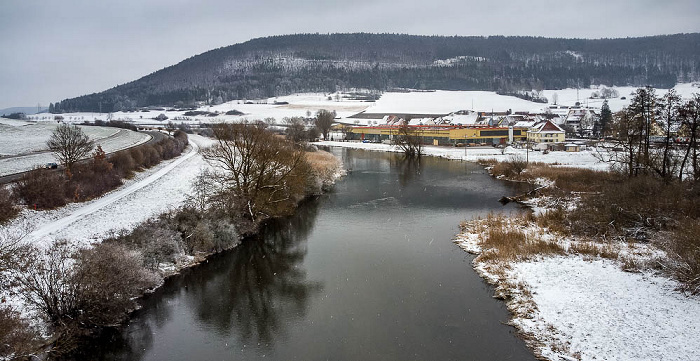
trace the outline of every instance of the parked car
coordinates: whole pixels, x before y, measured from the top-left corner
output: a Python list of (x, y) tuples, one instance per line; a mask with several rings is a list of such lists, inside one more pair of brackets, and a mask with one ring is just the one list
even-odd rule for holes
[(58, 168), (58, 164), (56, 163), (50, 162), (52, 163), (49, 163), (45, 164), (44, 168), (47, 169), (56, 169)]

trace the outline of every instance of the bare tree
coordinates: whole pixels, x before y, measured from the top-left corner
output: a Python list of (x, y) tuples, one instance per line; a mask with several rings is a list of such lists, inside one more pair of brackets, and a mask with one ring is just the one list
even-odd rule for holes
[(335, 113), (324, 109), (322, 109), (317, 112), (315, 122), (316, 126), (322, 134), (325, 140), (329, 140), (329, 133), (335, 118)]
[(404, 153), (407, 158), (420, 158), (422, 154), (422, 137), (419, 129), (408, 126), (408, 120), (398, 128), (398, 133), (393, 140), (395, 145), (399, 147)]
[(304, 195), (311, 173), (303, 151), (295, 148), (294, 144), (258, 126), (242, 124), (218, 124), (213, 128), (217, 143), (203, 151), (203, 157), (218, 169), (215, 176), (220, 186), (214, 199), (231, 217), (238, 217), (242, 215), (255, 225), (265, 219), (289, 214)]
[(700, 180), (700, 165), (698, 162), (698, 140), (700, 137), (700, 94), (694, 94), (693, 98), (684, 103), (680, 110), (680, 114), (683, 130), (688, 138), (688, 143), (680, 166), (679, 175), (679, 179), (682, 180), (685, 167), (689, 158), (692, 154), (691, 162), (692, 168), (692, 179), (696, 181)]
[(669, 180), (673, 176), (672, 171), (672, 164), (676, 157), (673, 157), (672, 152), (672, 131), (677, 128), (677, 123), (679, 120), (679, 112), (681, 100), (680, 96), (678, 96), (674, 89), (670, 89), (660, 100), (658, 104), (658, 110), (661, 116), (659, 121), (663, 124), (664, 132), (664, 141), (663, 152), (661, 156), (660, 167), (656, 163), (655, 171), (664, 179)]
[(650, 140), (653, 130), (653, 126), (656, 122), (656, 112), (658, 99), (655, 94), (655, 89), (649, 86), (637, 89), (636, 93), (627, 109), (632, 116), (636, 118), (639, 118), (642, 131), (642, 136), (639, 140), (639, 142), (642, 158), (642, 164), (646, 166), (650, 163)]
[(342, 125), (340, 129), (343, 135), (343, 140), (348, 140), (348, 135), (352, 133), (352, 127), (347, 125)]
[(643, 163), (643, 144), (645, 125), (644, 119), (636, 116), (632, 111), (625, 109), (614, 115), (611, 128), (614, 138), (613, 143), (616, 150), (611, 161), (625, 172), (629, 177), (636, 176)]
[(304, 119), (300, 117), (292, 117), (290, 118), (284, 118), (284, 120), (287, 125), (286, 133), (288, 139), (296, 143), (304, 141), (308, 139), (306, 128), (304, 124)]
[(69, 173), (73, 165), (79, 160), (89, 155), (94, 147), (94, 142), (78, 127), (74, 125), (60, 124), (54, 131), (47, 142), (48, 148), (54, 153), (57, 158), (66, 168)]

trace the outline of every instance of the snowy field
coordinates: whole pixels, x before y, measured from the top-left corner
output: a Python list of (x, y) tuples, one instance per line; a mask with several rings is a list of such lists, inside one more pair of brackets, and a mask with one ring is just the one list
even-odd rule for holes
[[(26, 122), (0, 118), (3, 120), (0, 124), (0, 157), (22, 155), (42, 151), (47, 151), (46, 143), (54, 130), (58, 124), (54, 122)], [(118, 128), (84, 126), (80, 128), (92, 139), (97, 141), (114, 135), (119, 132)]]
[[(56, 162), (56, 157), (46, 148), (46, 143), (57, 124), (53, 122), (27, 122), (4, 119), (0, 124), (0, 176), (26, 171), (50, 162)], [(113, 152), (143, 143), (151, 139), (149, 135), (129, 130), (110, 127), (81, 126), (81, 129), (107, 153)]]
[[(153, 110), (146, 112), (116, 112), (111, 114), (111, 119), (128, 121), (138, 124), (148, 124), (165, 125), (171, 121), (177, 124), (182, 122), (195, 125), (200, 123), (253, 121), (274, 118), (277, 124), (283, 124), (283, 117), (301, 117), (314, 116), (318, 110), (325, 109), (331, 111), (335, 111), (338, 117), (347, 117), (360, 112), (367, 108), (371, 103), (347, 100), (340, 101), (328, 100), (329, 94), (317, 93), (297, 94), (263, 100), (256, 100), (254, 104), (245, 104), (246, 100), (237, 100), (218, 105), (199, 107), (198, 111), (215, 112), (222, 113), (215, 116), (200, 115), (196, 116), (185, 116), (186, 111)], [(106, 120), (107, 114), (91, 113), (64, 113), (63, 117), (66, 122), (80, 123), (97, 119)], [(43, 113), (29, 118), (39, 121), (46, 121), (53, 118)], [(169, 118), (165, 121), (158, 121), (153, 119), (162, 113)], [(226, 115), (225, 112), (236, 110), (245, 114), (242, 115)], [(273, 104), (276, 102), (281, 103), (286, 102), (289, 104)]]
[[(595, 150), (586, 150), (579, 152), (573, 152), (553, 151), (546, 154), (542, 152), (508, 147), (505, 150), (491, 147), (454, 147), (424, 146), (423, 150), (425, 155), (430, 156), (435, 156), (450, 159), (477, 162), (475, 161), (494, 159), (500, 161), (507, 161), (516, 158), (528, 159), (533, 162), (539, 162), (561, 166), (592, 169), (595, 170), (608, 170), (610, 164), (598, 161), (595, 156)], [(314, 144), (318, 145), (343, 147), (376, 151), (399, 152), (402, 151), (393, 145), (375, 143), (345, 142), (322, 141)]]
[[(540, 112), (553, 103), (555, 92), (558, 98), (557, 105), (572, 106), (578, 101), (583, 105), (600, 108), (603, 99), (589, 99), (592, 93), (600, 90), (595, 88), (580, 89), (544, 90), (543, 95), (549, 99), (549, 104), (536, 103), (510, 96), (499, 95), (494, 92), (482, 91), (447, 91), (396, 93), (385, 92), (377, 102), (367, 102), (343, 99), (344, 93), (306, 93), (252, 101), (257, 104), (245, 104), (247, 100), (237, 100), (218, 105), (201, 107), (197, 110), (223, 113), (216, 116), (185, 116), (183, 111), (115, 112), (111, 114), (111, 119), (130, 121), (143, 124), (163, 124), (169, 121), (176, 123), (184, 122), (192, 124), (218, 122), (235, 122), (261, 120), (274, 117), (276, 124), (282, 124), (285, 117), (314, 115), (320, 109), (335, 111), (342, 122), (353, 123), (357, 121), (362, 125), (367, 125), (368, 120), (347, 118), (362, 111), (369, 113), (403, 113), (446, 114), (462, 110), (472, 110), (480, 112), (501, 111), (515, 111)], [(628, 105), (636, 88), (632, 87), (611, 87), (619, 92), (619, 98), (608, 99), (611, 111), (617, 111)], [(108, 114), (90, 113), (63, 113), (64, 121), (79, 123), (97, 119), (106, 120)], [(700, 89), (687, 83), (678, 85), (674, 88), (683, 98), (688, 98), (694, 93), (700, 93)], [(38, 114), (30, 118), (39, 121), (53, 120), (53, 115)], [(168, 121), (160, 122), (152, 119), (162, 113), (168, 117)], [(230, 110), (238, 110), (245, 115), (224, 115)], [(667, 89), (657, 89), (656, 94), (661, 97)], [(286, 102), (289, 104), (274, 104)]]

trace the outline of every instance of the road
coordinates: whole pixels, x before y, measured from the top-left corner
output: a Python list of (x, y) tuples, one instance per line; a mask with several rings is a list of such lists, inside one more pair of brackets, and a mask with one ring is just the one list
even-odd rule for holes
[(45, 224), (41, 225), (28, 235), (26, 239), (31, 242), (39, 240), (51, 234), (59, 231), (67, 227), (85, 217), (99, 211), (108, 206), (138, 191), (160, 179), (189, 159), (198, 154), (199, 150), (199, 146), (194, 142), (190, 141), (190, 148), (189, 152), (181, 156), (171, 163), (146, 178), (135, 183), (110, 193), (102, 197), (88, 203), (57, 219)]
[[(123, 150), (128, 149), (146, 144), (154, 144), (166, 138), (167, 136), (166, 134), (156, 131), (145, 131), (141, 133), (147, 133), (150, 137), (150, 139), (144, 143), (136, 144), (126, 148), (116, 150), (107, 154), (109, 154)], [(31, 171), (26, 171), (0, 176), (0, 184), (5, 184), (16, 181), (22, 177), (22, 176)], [(97, 142), (98, 146), (102, 141), (113, 139), (120, 134), (122, 134), (127, 130), (121, 130), (116, 133), (108, 137), (100, 139), (101, 140)], [(24, 154), (5, 158), (18, 158), (29, 155)], [(31, 155), (34, 155), (44, 153), (50, 153), (50, 151), (43, 151), (41, 152), (32, 153)], [(62, 171), (64, 167), (60, 166), (56, 171)], [(88, 161), (86, 160), (80, 161), (82, 162)]]

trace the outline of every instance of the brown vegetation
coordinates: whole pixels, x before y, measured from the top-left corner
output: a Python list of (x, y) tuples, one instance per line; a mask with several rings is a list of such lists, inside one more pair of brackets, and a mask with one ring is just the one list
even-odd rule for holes
[(23, 175), (13, 186), (13, 193), (29, 207), (39, 209), (51, 209), (65, 205), (67, 202), (65, 198), (65, 188), (66, 180), (63, 174), (45, 169), (36, 169)]
[[(528, 231), (526, 217), (521, 216), (510, 218), (500, 214), (498, 215), (490, 214), (484, 219), (478, 220), (474, 229), (468, 231), (478, 233), (482, 237), (479, 243), (483, 250), (478, 259), (481, 261), (505, 261), (526, 260), (535, 255), (558, 254), (563, 254), (564, 250), (554, 241), (545, 240), (542, 235), (537, 233), (532, 230)], [(462, 224), (463, 231), (468, 224)]]
[(216, 167), (217, 171), (211, 174), (218, 186), (210, 193), (210, 199), (217, 209), (229, 215), (231, 219), (249, 221), (247, 226), (240, 225), (247, 231), (254, 231), (261, 222), (265, 220), (290, 214), (295, 208), (298, 202), (305, 197), (308, 184), (313, 178), (304, 151), (285, 139), (277, 136), (260, 125), (254, 124), (218, 124), (213, 128), (217, 141), (215, 145), (202, 151), (203, 157)]
[[(630, 259), (620, 259), (619, 250), (629, 244), (650, 242), (669, 256), (660, 262), (662, 267), (683, 284), (682, 288), (693, 293), (700, 293), (700, 244), (698, 240), (700, 217), (700, 188), (690, 180), (673, 182), (666, 178), (651, 174), (629, 177), (625, 174), (550, 166), (532, 162), (519, 173), (520, 163), (512, 162), (481, 162), (492, 166), (491, 171), (493, 175), (502, 175), (510, 179), (534, 183), (542, 178), (552, 182), (550, 186), (538, 191), (538, 195), (561, 200), (547, 204), (551, 208), (542, 214), (526, 216), (526, 221), (535, 224), (560, 237), (569, 237), (573, 240), (566, 252), (590, 256), (621, 260), (627, 268), (649, 266)], [(510, 258), (516, 255), (525, 257), (531, 253), (530, 241), (523, 241), (524, 236), (498, 222), (487, 220), (495, 228), (484, 233), (486, 240), (483, 246), (499, 250), (501, 257)], [(552, 253), (550, 249), (544, 246), (543, 253)], [(571, 209), (566, 205), (577, 204)]]
[(423, 148), (421, 130), (416, 128), (410, 127), (409, 126), (410, 119), (406, 119), (406, 122), (399, 127), (397, 133), (393, 139), (393, 144), (397, 146), (404, 154), (408, 158), (419, 158), (422, 156)]
[(309, 189), (307, 190), (307, 194), (318, 194), (325, 190), (332, 185), (340, 165), (339, 159), (327, 152), (323, 151), (315, 151), (311, 152), (305, 152), (306, 160), (309, 164), (314, 181), (309, 183)]
[(0, 186), (0, 225), (1, 225), (14, 218), (19, 212), (19, 207), (17, 207), (15, 197), (13, 193), (8, 189), (4, 187)]
[[(51, 351), (54, 354), (68, 353), (73, 350), (78, 339), (83, 335), (89, 334), (94, 327), (111, 325), (122, 320), (135, 306), (134, 298), (142, 294), (143, 290), (155, 286), (159, 281), (158, 276), (142, 267), (141, 255), (122, 246), (111, 244), (100, 244), (86, 250), (77, 250), (65, 243), (59, 242), (46, 249), (39, 249), (32, 246), (24, 246), (23, 257), (16, 257), (13, 265), (15, 272), (11, 273), (11, 283), (17, 285), (27, 305), (39, 311), (40, 315), (44, 317), (57, 337)], [(31, 328), (24, 326), (15, 318), (20, 334), (31, 335)]]
[[(264, 141), (252, 147), (259, 154), (247, 153), (253, 161), (245, 171), (252, 173), (249, 181), (263, 189), (247, 203), (240, 202), (240, 197), (226, 197), (232, 194), (212, 182), (223, 179), (235, 184), (230, 178), (204, 172), (194, 184), (193, 193), (183, 207), (147, 221), (128, 232), (116, 235), (89, 249), (76, 249), (63, 242), (58, 242), (46, 249), (18, 245), (21, 236), (13, 235), (7, 239), (0, 237), (0, 279), (2, 287), (10, 285), (19, 291), (27, 304), (38, 311), (47, 321), (56, 337), (52, 344), (52, 354), (70, 357), (78, 343), (97, 329), (120, 322), (135, 306), (134, 300), (146, 290), (155, 286), (173, 270), (161, 269), (164, 264), (175, 264), (176, 268), (193, 259), (234, 247), (240, 240), (241, 234), (252, 229), (247, 214), (251, 209), (266, 210), (266, 217), (289, 214), (301, 198), (317, 191), (334, 177), (340, 162), (326, 152), (305, 152), (278, 137), (266, 133), (257, 135)], [(175, 140), (153, 146), (145, 146), (116, 154), (109, 158), (98, 150), (89, 164), (76, 165), (73, 177), (68, 181), (59, 173), (52, 173), (60, 178), (54, 183), (70, 189), (80, 199), (97, 193), (93, 189), (105, 188), (119, 176), (127, 176), (138, 167), (148, 167), (151, 157), (166, 158), (180, 152), (186, 143), (186, 139), (176, 134)], [(18, 325), (13, 334), (0, 332), (0, 340), (17, 340), (31, 348), (37, 343), (30, 329), (15, 313), (0, 313), (0, 328), (6, 325)], [(16, 341), (8, 341), (0, 351), (17, 354)], [(273, 201), (267, 208), (251, 204), (259, 199)], [(238, 155), (246, 154), (245, 149), (235, 148)], [(238, 139), (244, 143), (252, 140), (234, 137), (222, 139)], [(80, 187), (88, 183), (95, 188)], [(284, 196), (279, 202), (275, 201), (277, 196)]]
[(697, 218), (692, 218), (688, 217), (680, 220), (676, 229), (667, 238), (665, 244), (665, 249), (670, 259), (668, 263), (669, 268), (683, 285), (683, 289), (694, 294), (700, 294), (700, 223)]
[(79, 202), (92, 199), (114, 189), (122, 184), (122, 179), (132, 176), (135, 171), (153, 166), (165, 159), (170, 159), (180, 154), (187, 144), (187, 136), (184, 132), (176, 131), (174, 137), (165, 139), (154, 145), (147, 144), (136, 147), (129, 150), (121, 151), (109, 156), (99, 147), (94, 152), (91, 160), (77, 163), (73, 161), (70, 177), (48, 169), (39, 169), (26, 173), (12, 187), (12, 194), (8, 196), (0, 190), (0, 222), (8, 220), (17, 214), (12, 207), (2, 207), (3, 202), (12, 202), (16, 204), (15, 198), (22, 200), (27, 207), (39, 209), (51, 209), (62, 206), (70, 202)]
[(75, 163), (89, 154), (94, 147), (94, 142), (77, 126), (63, 123), (58, 125), (46, 143), (48, 147), (55, 155), (58, 159), (66, 168), (66, 171), (69, 175)]
[(23, 319), (18, 312), (6, 306), (0, 306), (0, 358), (5, 359), (24, 359), (29, 357), (38, 345), (39, 337), (38, 332), (31, 327), (27, 320)]

